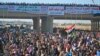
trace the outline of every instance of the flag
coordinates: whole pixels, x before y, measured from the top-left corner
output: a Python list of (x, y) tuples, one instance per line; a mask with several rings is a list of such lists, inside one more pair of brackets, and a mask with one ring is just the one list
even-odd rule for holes
[(68, 33), (72, 32), (74, 30), (75, 26), (75, 24), (71, 25), (73, 26), (68, 27), (67, 26), (65, 31)]

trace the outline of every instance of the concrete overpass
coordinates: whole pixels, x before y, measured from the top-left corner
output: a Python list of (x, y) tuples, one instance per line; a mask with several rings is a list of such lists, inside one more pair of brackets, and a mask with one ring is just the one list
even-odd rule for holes
[[(53, 31), (53, 19), (63, 19), (68, 20), (66, 19), (75, 20), (91, 20), (91, 30), (96, 31), (100, 31), (100, 16), (95, 16), (92, 14), (74, 14), (64, 13), (64, 15), (54, 15), (42, 14), (38, 14), (32, 13), (34, 14), (25, 12), (20, 12), (16, 11), (18, 12), (14, 11), (10, 11), (2, 9), (0, 9), (0, 18), (18, 18), (29, 19), (29, 18), (33, 19), (34, 29), (38, 32), (42, 31), (43, 32), (48, 32), (52, 33)], [(42, 21), (42, 22), (41, 26), (42, 24), (41, 29), (39, 24), (40, 23), (39, 20), (41, 19)]]

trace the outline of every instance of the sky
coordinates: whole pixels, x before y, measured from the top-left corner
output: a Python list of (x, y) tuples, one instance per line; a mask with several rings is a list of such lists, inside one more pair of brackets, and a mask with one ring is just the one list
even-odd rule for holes
[[(14, 2), (19, 3), (23, 2), (28, 3), (52, 3), (50, 4), (55, 3), (59, 3), (64, 4), (69, 3), (67, 4), (71, 3), (82, 4), (94, 4), (92, 1), (93, 0), (0, 0), (0, 2)], [(100, 5), (100, 0), (94, 0), (95, 4), (97, 4)]]
[[(0, 0), (0, 2), (10, 2), (21, 3), (25, 2), (26, 3), (46, 3), (47, 4), (48, 3), (53, 4), (57, 3), (64, 4), (68, 4), (73, 3), (77, 4), (95, 4), (100, 5), (100, 0), (94, 0), (94, 3), (91, 1), (93, 0)], [(63, 23), (77, 23), (75, 22), (82, 23), (90, 23), (90, 21), (82, 20), (84, 21), (80, 20), (54, 20), (54, 23), (58, 23), (56, 22)], [(24, 20), (22, 19), (2, 19), (1, 17), (0, 21), (22, 21)], [(31, 22), (33, 21), (30, 19), (26, 19), (23, 21)]]

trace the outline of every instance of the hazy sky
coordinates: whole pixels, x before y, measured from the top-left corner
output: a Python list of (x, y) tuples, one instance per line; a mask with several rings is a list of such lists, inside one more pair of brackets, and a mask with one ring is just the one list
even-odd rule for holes
[[(93, 4), (92, 0), (0, 0), (0, 2), (15, 2), (19, 3), (23, 2), (30, 3), (70, 3), (83, 4)], [(100, 6), (100, 0), (94, 0), (95, 4), (99, 4)]]
[[(50, 4), (54, 3), (58, 3), (65, 4), (67, 3), (68, 4), (72, 3), (81, 4), (93, 4), (92, 0), (0, 0), (0, 2), (12, 2), (19, 3), (23, 2), (28, 3), (52, 3)], [(77, 23), (75, 22), (82, 23), (90, 23), (90, 21), (82, 20), (84, 21), (78, 20), (54, 20), (55, 23), (59, 22), (60, 23)], [(0, 21), (23, 21), (23, 20), (23, 19), (14, 19), (15, 20), (9, 19), (0, 19)], [(95, 4), (96, 4), (100, 5), (100, 0), (94, 0)], [(30, 19), (25, 19), (24, 20), (24, 21), (31, 22), (33, 21)]]

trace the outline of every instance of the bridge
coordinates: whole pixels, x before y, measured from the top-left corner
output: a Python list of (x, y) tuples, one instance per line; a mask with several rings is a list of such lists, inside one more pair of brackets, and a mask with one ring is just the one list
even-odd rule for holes
[[(91, 30), (94, 31), (100, 31), (100, 6), (98, 5), (93, 6), (87, 5), (74, 5), (58, 4), (20, 4), (4, 3), (0, 3), (0, 18), (17, 18), (21, 19), (19, 18), (28, 19), (30, 18), (33, 19), (34, 29), (38, 32), (48, 32), (52, 33), (53, 31), (53, 19), (63, 19), (68, 20), (66, 19), (75, 20), (91, 20)], [(40, 19), (42, 20), (41, 27), (40, 26)]]

